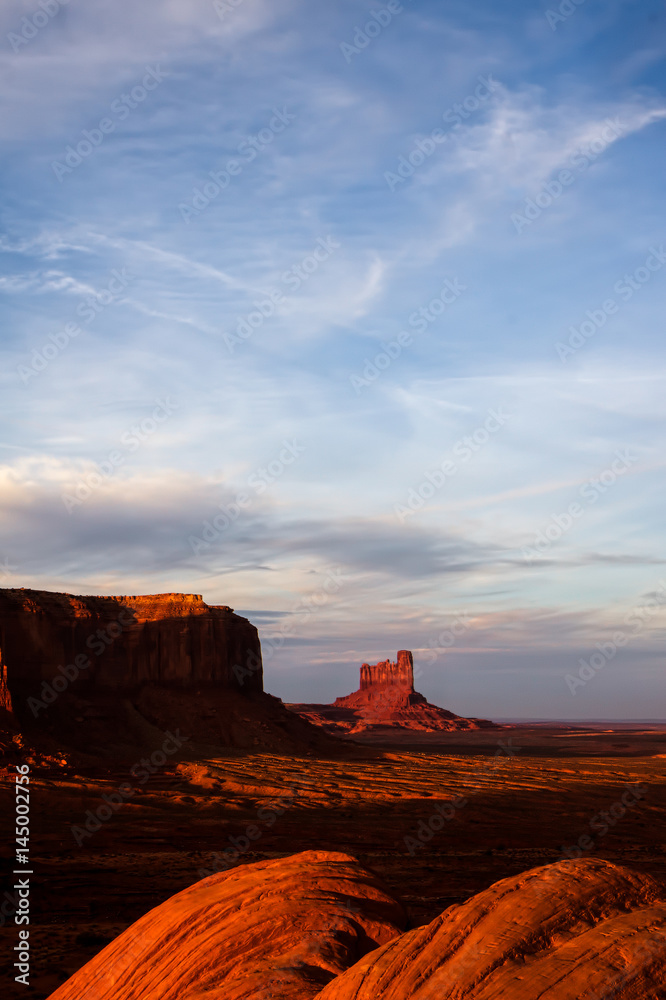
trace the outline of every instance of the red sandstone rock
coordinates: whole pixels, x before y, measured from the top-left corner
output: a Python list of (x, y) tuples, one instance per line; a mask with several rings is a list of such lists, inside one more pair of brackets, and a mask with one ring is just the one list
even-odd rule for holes
[(375, 665), (362, 664), (360, 676), (360, 691), (375, 690), (380, 688), (403, 689), (407, 694), (414, 693), (413, 680), (413, 659), (411, 651), (405, 650), (399, 650), (397, 656), (397, 660), (394, 664), (390, 660), (383, 661)]
[(379, 880), (346, 854), (311, 851), (278, 860), (242, 865), (227, 873), (214, 875), (173, 896), (138, 920), (52, 994), (50, 1000), (260, 1000), (511, 1000), (662, 1000), (666, 995), (666, 892), (653, 878), (596, 858), (550, 864), (498, 882), (459, 905), (451, 906), (429, 924), (402, 933), (404, 913)]
[(0, 723), (4, 726), (8, 726), (13, 728), (17, 725), (13, 711), (11, 695), (8, 684), (7, 671), (7, 667), (2, 658), (2, 651), (0, 647)]
[(407, 650), (399, 650), (396, 663), (388, 660), (371, 665), (365, 663), (361, 666), (359, 690), (347, 696), (337, 698), (333, 705), (307, 704), (292, 704), (287, 707), (332, 733), (354, 735), (379, 726), (424, 731), (449, 731), (459, 729), (477, 729), (494, 725), (484, 720), (463, 718), (429, 703), (426, 698), (414, 690), (412, 653)]
[(9, 690), (21, 700), (38, 690), (41, 682), (60, 676), (59, 668), (75, 662), (77, 654), (89, 660), (91, 666), (80, 670), (80, 685), (127, 691), (135, 689), (142, 683), (151, 682), (164, 686), (184, 688), (207, 684), (237, 689), (241, 687), (233, 666), (245, 667), (249, 656), (252, 666), (242, 679), (245, 690), (263, 690), (260, 644), (256, 628), (226, 606), (208, 607), (199, 595), (171, 594), (130, 597), (78, 596), (41, 591), (0, 589), (0, 649), (8, 670)]
[(50, 1000), (246, 1000), (269, 997), (278, 1000), (311, 1000), (322, 987), (365, 955), (396, 936), (405, 924), (404, 912), (377, 878), (346, 854), (310, 851), (287, 858), (244, 865), (225, 873), (213, 875), (180, 892), (139, 919), (53, 993)]
[(407, 932), (365, 957), (323, 989), (316, 1000), (579, 1000), (655, 1000), (666, 997), (666, 893), (652, 878), (598, 859), (587, 859), (548, 865), (499, 882), (459, 906), (451, 906), (430, 924)]
[(264, 693), (260, 642), (255, 626), (226, 606), (207, 606), (199, 595), (172, 594), (126, 597), (79, 596), (22, 589), (0, 589), (0, 663), (7, 668), (5, 687), (0, 676), (0, 707), (5, 707), (4, 727), (11, 726), (10, 706), (23, 729), (93, 755), (125, 755), (134, 746), (160, 746), (164, 730), (179, 727), (190, 745), (196, 740), (209, 745), (293, 749), (333, 742), (321, 732), (289, 713), (279, 700)]

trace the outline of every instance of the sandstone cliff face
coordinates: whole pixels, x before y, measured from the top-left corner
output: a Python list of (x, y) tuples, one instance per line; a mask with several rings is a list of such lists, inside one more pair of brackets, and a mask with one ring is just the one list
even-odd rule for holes
[(414, 689), (412, 652), (408, 650), (399, 650), (396, 662), (388, 660), (372, 665), (365, 663), (361, 665), (359, 690), (349, 695), (337, 698), (332, 705), (310, 704), (291, 704), (289, 708), (331, 733), (357, 735), (379, 727), (427, 732), (485, 728), (493, 725), (485, 720), (463, 718), (429, 703), (425, 697)]
[(89, 597), (30, 590), (0, 589), (0, 655), (7, 672), (7, 684), (16, 713), (22, 718), (22, 708), (30, 696), (39, 697), (43, 682), (80, 691), (103, 690), (129, 693), (150, 682), (161, 687), (190, 689), (203, 686), (257, 693), (263, 690), (260, 644), (256, 628), (227, 607), (206, 606), (200, 595), (174, 594), (131, 597)]
[[(413, 659), (411, 651), (402, 650), (398, 652), (396, 661), (382, 661), (374, 665), (362, 664), (360, 674), (360, 685), (359, 690), (347, 696), (337, 698), (333, 707), (357, 710), (363, 722), (368, 722), (397, 721), (397, 714), (416, 705), (428, 705), (426, 699), (414, 690), (413, 673)], [(448, 719), (456, 718), (453, 714), (437, 709)]]
[(19, 589), (0, 589), (0, 723), (5, 731), (15, 731), (17, 723), (25, 736), (29, 734), (36, 753), (60, 752), (64, 748), (97, 758), (136, 759), (139, 750), (160, 748), (166, 730), (182, 732), (186, 754), (197, 744), (208, 752), (220, 746), (300, 752), (305, 748), (332, 749), (337, 741), (287, 710), (280, 700), (264, 692), (260, 641), (255, 627), (226, 606), (208, 606), (199, 595), (165, 594), (148, 596), (92, 597)]
[(0, 648), (0, 720), (3, 724), (12, 723), (14, 719), (11, 696), (7, 680), (7, 668), (2, 659), (2, 651)]
[(388, 660), (380, 662), (376, 665), (362, 664), (360, 675), (360, 691), (373, 690), (385, 687), (390, 687), (394, 689), (402, 689), (407, 693), (413, 693), (414, 689), (413, 682), (413, 659), (411, 651), (405, 650), (399, 650), (397, 656), (397, 662), (392, 662)]

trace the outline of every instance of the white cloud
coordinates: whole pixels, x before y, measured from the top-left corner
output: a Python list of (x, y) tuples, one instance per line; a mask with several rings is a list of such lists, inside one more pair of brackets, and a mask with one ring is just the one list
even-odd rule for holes
[(211, 265), (193, 260), (185, 256), (139, 240), (117, 237), (111, 237), (98, 232), (89, 232), (88, 236), (93, 242), (117, 249), (140, 260), (156, 262), (186, 277), (192, 277), (219, 283), (228, 288), (257, 292), (258, 288), (253, 288), (224, 271)]
[[(425, 202), (431, 210), (440, 191), (448, 193), (440, 213), (439, 233), (417, 249), (410, 244), (409, 255), (413, 252), (435, 256), (444, 250), (469, 243), (501, 213), (502, 220), (512, 211), (517, 211), (526, 197), (533, 196), (562, 169), (571, 168), (575, 176), (581, 176), (581, 171), (602, 163), (614, 144), (666, 118), (666, 107), (653, 102), (625, 101), (600, 105), (589, 100), (548, 105), (543, 91), (534, 85), (515, 92), (500, 84), (487, 111), (481, 110), (452, 132), (451, 137), (413, 177), (411, 199)], [(586, 168), (572, 166), (572, 159), (582, 151), (589, 150)]]
[(64, 235), (49, 231), (45, 231), (29, 239), (20, 239), (14, 243), (4, 236), (0, 236), (0, 251), (13, 254), (18, 254), (48, 260), (57, 260), (74, 252), (91, 253), (91, 248), (81, 243), (73, 243)]
[(10, 293), (21, 293), (30, 292), (36, 294), (44, 294), (52, 292), (64, 292), (77, 295), (94, 295), (97, 291), (90, 285), (82, 282), (72, 276), (60, 271), (48, 270), (20, 274), (0, 276), (0, 289)]

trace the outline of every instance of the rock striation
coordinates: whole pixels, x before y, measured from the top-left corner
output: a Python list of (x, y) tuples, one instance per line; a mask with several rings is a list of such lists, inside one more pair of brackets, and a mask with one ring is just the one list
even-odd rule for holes
[(291, 857), (243, 865), (225, 873), (213, 875), (176, 894), (135, 922), (52, 994), (51, 1000), (196, 1000), (247, 1000), (269, 996), (277, 1000), (311, 1000), (325, 985), (368, 953), (394, 938), (405, 925), (405, 913), (376, 876), (364, 869), (356, 859), (341, 853), (309, 851)]
[(464, 718), (429, 703), (426, 698), (414, 689), (413, 656), (410, 650), (399, 650), (395, 662), (388, 660), (372, 665), (365, 663), (360, 666), (360, 689), (349, 695), (337, 698), (332, 705), (310, 704), (291, 704), (289, 708), (330, 732), (339, 735), (352, 735), (383, 727), (429, 732), (487, 728), (494, 725), (486, 720)]
[(310, 850), (290, 857), (240, 866), (223, 874), (213, 875), (175, 895), (135, 922), (52, 994), (50, 1000), (248, 1000), (271, 997), (275, 1000), (598, 1000), (662, 1000), (666, 995), (666, 891), (651, 877), (596, 858), (559, 862), (503, 879), (459, 905), (450, 906), (429, 924), (405, 931), (404, 910), (378, 878), (349, 855)]
[(388, 660), (380, 662), (375, 665), (362, 664), (360, 674), (360, 692), (383, 689), (401, 690), (408, 694), (414, 693), (413, 678), (413, 659), (411, 651), (401, 649), (397, 654), (397, 662), (392, 662)]
[(599, 859), (592, 858), (551, 864), (502, 880), (460, 905), (450, 907), (428, 925), (410, 930), (361, 960), (321, 990), (317, 1000), (516, 1000), (571, 1000), (575, 998), (630, 1000), (666, 998), (666, 893), (653, 878)]
[(171, 593), (145, 596), (82, 596), (25, 589), (0, 589), (0, 701), (6, 727), (16, 718), (24, 730), (35, 729), (78, 749), (105, 755), (139, 744), (161, 743), (160, 731), (179, 725), (190, 740), (196, 737), (210, 745), (287, 747), (312, 743), (321, 734), (293, 716), (278, 700), (264, 693), (261, 650), (257, 628), (227, 606), (208, 606), (200, 595)]

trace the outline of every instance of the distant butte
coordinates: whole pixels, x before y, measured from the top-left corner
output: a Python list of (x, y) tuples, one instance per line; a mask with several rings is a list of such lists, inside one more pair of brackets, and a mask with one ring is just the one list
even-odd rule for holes
[(334, 735), (353, 735), (380, 728), (411, 730), (425, 732), (468, 730), (494, 727), (492, 722), (475, 718), (467, 719), (429, 703), (426, 698), (414, 689), (413, 656), (410, 650), (399, 650), (395, 662), (388, 660), (372, 665), (363, 662), (360, 669), (360, 687), (356, 692), (336, 699), (333, 704), (289, 704), (288, 708)]

